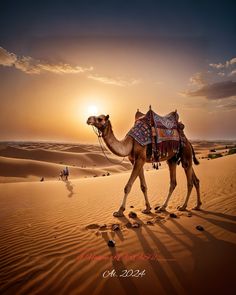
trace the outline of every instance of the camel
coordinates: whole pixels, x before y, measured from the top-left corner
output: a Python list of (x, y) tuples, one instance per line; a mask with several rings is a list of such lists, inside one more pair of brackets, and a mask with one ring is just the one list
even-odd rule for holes
[[(108, 115), (101, 115), (99, 116), (92, 116), (87, 119), (87, 124), (96, 127), (96, 128), (102, 137), (109, 150), (116, 155), (122, 157), (128, 157), (133, 166), (133, 168), (129, 179), (124, 189), (124, 195), (122, 203), (118, 211), (114, 212), (112, 216), (119, 217), (123, 217), (126, 206), (127, 197), (131, 190), (133, 184), (138, 176), (140, 180), (140, 186), (144, 196), (146, 208), (141, 212), (148, 215), (152, 209), (149, 202), (147, 192), (147, 185), (145, 179), (143, 166), (148, 161), (146, 152), (147, 146), (142, 146), (130, 136), (127, 135), (123, 140), (118, 140), (113, 133), (112, 126)], [(192, 209), (200, 210), (201, 205), (199, 180), (196, 175), (193, 168), (192, 159), (196, 165), (199, 163), (195, 156), (194, 150), (191, 144), (186, 138), (184, 147), (182, 149), (180, 159), (186, 175), (187, 181), (187, 194), (184, 202), (182, 206), (177, 208), (182, 211), (186, 210), (191, 192), (194, 184), (197, 194), (197, 205)], [(169, 167), (170, 181), (169, 192), (166, 199), (159, 209), (159, 211), (166, 211), (171, 196), (177, 184), (176, 179), (176, 171), (177, 163), (175, 159), (176, 152), (170, 150), (166, 155), (161, 157), (158, 161), (167, 161), (168, 167)]]

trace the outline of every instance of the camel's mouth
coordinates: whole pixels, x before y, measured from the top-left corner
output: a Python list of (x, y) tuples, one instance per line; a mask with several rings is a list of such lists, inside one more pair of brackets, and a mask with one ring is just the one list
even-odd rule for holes
[(94, 125), (94, 118), (93, 117), (89, 117), (87, 120), (87, 124), (90, 125)]

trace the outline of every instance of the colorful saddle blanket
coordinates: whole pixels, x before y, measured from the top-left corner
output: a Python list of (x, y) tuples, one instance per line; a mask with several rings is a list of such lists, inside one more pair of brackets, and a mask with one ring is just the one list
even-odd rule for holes
[(157, 114), (151, 110), (144, 114), (138, 111), (135, 116), (135, 124), (127, 134), (136, 140), (140, 145), (144, 146), (153, 143), (153, 138), (156, 140), (155, 145), (153, 145), (153, 149), (158, 152), (160, 156), (166, 153), (170, 149), (177, 152), (179, 148), (180, 136), (178, 130), (178, 121), (179, 117), (177, 112), (172, 112), (165, 116), (161, 116)]

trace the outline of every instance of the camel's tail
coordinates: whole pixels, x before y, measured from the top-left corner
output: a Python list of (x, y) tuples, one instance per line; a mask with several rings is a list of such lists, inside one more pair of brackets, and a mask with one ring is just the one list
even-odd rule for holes
[(194, 149), (191, 143), (190, 143), (192, 150), (193, 157), (193, 161), (195, 165), (199, 165), (200, 163), (196, 157)]

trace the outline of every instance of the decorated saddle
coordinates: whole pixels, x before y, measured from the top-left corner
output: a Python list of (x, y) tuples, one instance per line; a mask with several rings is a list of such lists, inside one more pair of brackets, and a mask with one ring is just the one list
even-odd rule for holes
[(135, 139), (140, 145), (144, 146), (148, 145), (152, 147), (151, 148), (152, 160), (158, 162), (161, 157), (168, 156), (168, 151), (172, 150), (177, 153), (180, 147), (181, 133), (179, 129), (181, 123), (178, 122), (179, 116), (177, 111), (169, 113), (165, 116), (161, 116), (152, 111), (151, 106), (149, 110), (145, 115), (138, 110), (135, 115), (135, 124), (128, 133), (128, 135)]

